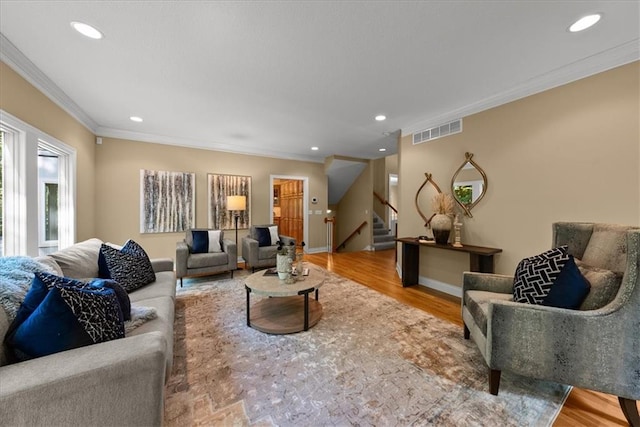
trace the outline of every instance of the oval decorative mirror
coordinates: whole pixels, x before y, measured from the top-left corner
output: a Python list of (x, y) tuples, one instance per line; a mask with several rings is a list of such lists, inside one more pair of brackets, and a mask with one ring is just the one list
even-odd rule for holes
[(473, 159), (473, 154), (468, 152), (465, 155), (465, 160), (452, 177), (451, 186), (451, 192), (455, 200), (461, 207), (467, 216), (472, 217), (471, 210), (484, 196), (486, 193), (488, 183), (486, 174)]

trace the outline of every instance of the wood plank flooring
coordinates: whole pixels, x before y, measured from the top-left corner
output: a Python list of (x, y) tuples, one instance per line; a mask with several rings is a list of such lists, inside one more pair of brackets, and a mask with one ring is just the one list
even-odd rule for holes
[[(392, 297), (403, 303), (428, 312), (435, 316), (462, 326), (460, 311), (460, 302), (458, 298), (419, 286), (403, 288), (399, 277), (395, 269), (395, 250), (365, 252), (305, 254), (305, 260)], [(615, 396), (582, 389), (573, 388), (555, 423), (555, 427), (578, 426), (594, 427), (599, 426), (628, 426)]]

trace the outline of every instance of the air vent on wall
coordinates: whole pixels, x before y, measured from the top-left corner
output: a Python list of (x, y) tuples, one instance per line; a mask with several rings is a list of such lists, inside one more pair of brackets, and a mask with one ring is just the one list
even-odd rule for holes
[(432, 140), (450, 135), (462, 132), (462, 119), (458, 119), (448, 123), (440, 125), (427, 129), (417, 132), (413, 134), (413, 145)]

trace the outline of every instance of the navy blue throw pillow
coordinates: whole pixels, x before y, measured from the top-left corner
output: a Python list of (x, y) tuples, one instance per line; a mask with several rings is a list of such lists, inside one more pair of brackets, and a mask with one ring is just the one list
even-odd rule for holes
[(103, 279), (95, 279), (88, 283), (93, 288), (106, 288), (113, 289), (117, 298), (123, 316), (123, 320), (127, 321), (131, 320), (131, 305), (129, 296), (125, 289), (113, 280)]
[(590, 291), (591, 286), (587, 279), (581, 273), (575, 263), (573, 256), (570, 255), (568, 260), (555, 281), (546, 297), (542, 300), (541, 305), (550, 306), (561, 308), (574, 309), (578, 309)]
[(192, 244), (191, 253), (208, 253), (209, 247), (209, 238), (207, 230), (192, 230)]
[(96, 343), (124, 337), (124, 324), (121, 310), (114, 290), (109, 288), (93, 288), (86, 283), (45, 273), (36, 273), (29, 292), (27, 306), (21, 307), (21, 315), (14, 320), (6, 337), (5, 341), (18, 360), (25, 360)]
[(152, 265), (146, 253), (137, 243), (129, 240), (122, 250), (118, 250), (110, 246), (103, 244), (101, 245), (100, 252), (104, 257), (105, 262), (108, 268), (110, 278), (114, 280), (128, 292), (133, 291), (156, 280), (155, 273)]
[(271, 240), (271, 234), (269, 228), (257, 227), (256, 229), (258, 240), (257, 238), (259, 247), (269, 246), (273, 246), (273, 242)]

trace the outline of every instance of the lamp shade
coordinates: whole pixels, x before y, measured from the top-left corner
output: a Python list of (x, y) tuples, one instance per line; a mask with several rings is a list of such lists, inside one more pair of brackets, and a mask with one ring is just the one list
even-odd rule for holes
[(237, 211), (242, 211), (246, 210), (246, 196), (227, 196), (227, 208), (228, 210)]

